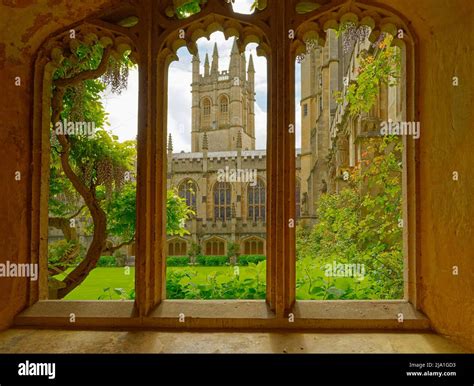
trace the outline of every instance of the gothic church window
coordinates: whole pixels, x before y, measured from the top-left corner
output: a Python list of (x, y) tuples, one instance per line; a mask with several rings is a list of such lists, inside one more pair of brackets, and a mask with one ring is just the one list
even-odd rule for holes
[(265, 185), (260, 178), (255, 186), (248, 185), (248, 218), (254, 222), (256, 222), (259, 220), (265, 221), (266, 217), (266, 189)]
[(205, 98), (203, 101), (203, 105), (202, 106), (203, 108), (202, 125), (205, 129), (206, 128), (210, 127), (211, 117), (211, 102), (209, 98)]
[(197, 189), (196, 184), (190, 179), (186, 179), (188, 180), (183, 181), (179, 186), (178, 192), (180, 197), (186, 200), (186, 204), (195, 212), (196, 212), (196, 195)]
[(175, 240), (170, 240), (168, 243), (168, 256), (186, 256), (187, 254), (187, 245), (186, 241), (179, 239), (173, 239)]
[(225, 125), (229, 123), (229, 104), (227, 96), (224, 95), (220, 97), (219, 104), (220, 107), (219, 112), (220, 110), (219, 124), (220, 126)]
[(244, 245), (243, 252), (244, 255), (263, 255), (264, 253), (264, 242), (262, 239), (256, 238), (251, 238), (244, 241)]
[(205, 254), (208, 256), (224, 256), (225, 254), (225, 243), (221, 239), (213, 238), (209, 240), (208, 240), (205, 245)]
[(217, 182), (214, 187), (214, 220), (227, 221), (231, 219), (231, 187), (229, 183), (223, 182)]

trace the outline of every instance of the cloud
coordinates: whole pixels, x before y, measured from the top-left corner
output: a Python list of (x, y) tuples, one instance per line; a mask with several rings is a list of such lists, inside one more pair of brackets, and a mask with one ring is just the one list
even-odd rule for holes
[(246, 14), (250, 14), (254, 12), (251, 9), (252, 3), (253, 5), (254, 0), (235, 0), (233, 4), (233, 8), (234, 12), (239, 13)]
[(108, 120), (111, 125), (107, 128), (118, 136), (120, 141), (132, 140), (136, 139), (137, 134), (138, 120), (138, 77), (139, 73), (137, 68), (130, 70), (128, 81), (128, 87), (119, 96), (112, 93), (110, 88), (107, 88), (103, 94), (101, 99), (105, 109), (109, 113)]
[(191, 134), (192, 114), (191, 116), (192, 100), (191, 89), (192, 75), (191, 71), (184, 70), (176, 63), (171, 63), (168, 79), (169, 84), (168, 97), (168, 133), (172, 134), (174, 152), (178, 152), (182, 151), (191, 152)]

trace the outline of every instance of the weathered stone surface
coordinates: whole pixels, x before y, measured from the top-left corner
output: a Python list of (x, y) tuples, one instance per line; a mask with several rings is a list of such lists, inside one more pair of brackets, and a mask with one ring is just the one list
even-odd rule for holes
[[(472, 100), (473, 78), (472, 67), (473, 37), (472, 26), (474, 3), (463, 0), (417, 0), (388, 0), (383, 2), (411, 22), (419, 41), (416, 58), (419, 68), (417, 82), (419, 94), (417, 107), (421, 124), (419, 163), (420, 192), (419, 203), (420, 232), (419, 291), (421, 299), (419, 306), (430, 319), (436, 331), (449, 336), (474, 350), (474, 239), (473, 231), (474, 199), (474, 180), (470, 174), (474, 159), (474, 140), (472, 120)], [(26, 263), (29, 257), (31, 169), (31, 145), (33, 74), (35, 53), (47, 37), (99, 10), (117, 3), (119, 1), (85, 0), (79, 2), (61, 1), (18, 1), (4, 0), (0, 5), (0, 82), (2, 89), (0, 96), (0, 140), (1, 156), (0, 179), (0, 260)], [(25, 279), (0, 279), (0, 328), (8, 327), (16, 314), (27, 306), (28, 286)], [(22, 171), (22, 181), (14, 181), (14, 171)], [(452, 87), (452, 76), (459, 76), (459, 87)], [(456, 183), (452, 179), (452, 171), (458, 171), (460, 178)], [(459, 276), (452, 276), (453, 265), (459, 266)], [(21, 87), (14, 86), (14, 78), (21, 76)]]
[(11, 329), (0, 334), (0, 353), (167, 353), (459, 353), (466, 352), (463, 348), (436, 334), (396, 333), (322, 333), (318, 334), (286, 333), (189, 333), (163, 332), (105, 332), (45, 330), (25, 330)]

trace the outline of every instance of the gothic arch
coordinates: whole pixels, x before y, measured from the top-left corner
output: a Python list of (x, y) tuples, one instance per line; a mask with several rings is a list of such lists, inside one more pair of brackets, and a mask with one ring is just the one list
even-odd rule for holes
[[(384, 5), (373, 5), (364, 3), (356, 0), (336, 4), (330, 3), (318, 9), (308, 13), (298, 15), (295, 20), (295, 37), (292, 48), (295, 56), (305, 54), (307, 42), (313, 42), (322, 46), (325, 44), (326, 32), (329, 29), (337, 30), (341, 24), (349, 22), (370, 27), (371, 31), (369, 39), (372, 42), (376, 41), (381, 33), (388, 33), (394, 37), (393, 44), (397, 46), (405, 44), (415, 45), (417, 40), (414, 32), (407, 19), (397, 12), (389, 7)], [(403, 38), (399, 38), (398, 32), (403, 29)]]
[(248, 220), (252, 220), (253, 222), (262, 221), (266, 222), (266, 212), (267, 208), (266, 201), (267, 196), (266, 191), (266, 182), (260, 177), (258, 176), (255, 187), (248, 183), (246, 188), (247, 198), (247, 216)]
[(256, 236), (249, 236), (241, 240), (241, 254), (246, 255), (264, 255), (265, 253), (265, 246), (266, 242), (263, 238)]
[[(58, 120), (62, 108), (64, 91), (69, 87), (85, 80), (97, 78), (103, 75), (107, 69), (111, 58), (122, 58), (127, 52), (130, 59), (135, 63), (140, 63), (140, 57), (136, 36), (133, 28), (129, 29), (100, 20), (94, 19), (61, 30), (53, 37), (48, 38), (39, 48), (35, 62), (34, 91), (35, 104), (33, 110), (33, 170), (32, 221), (36, 226), (31, 238), (31, 262), (39, 265), (41, 273), (39, 283), (32, 291), (31, 298), (47, 298), (48, 284), (47, 266), (48, 244), (48, 227), (44, 220), (48, 218), (48, 206), (50, 167), (50, 135), (51, 123)], [(78, 72), (68, 77), (54, 78), (55, 72), (66, 59), (75, 64), (75, 52), (80, 45), (91, 47), (100, 47), (103, 51), (101, 60), (97, 68)], [(76, 286), (80, 284), (85, 276), (80, 272), (88, 267), (79, 264), (64, 280), (69, 286)], [(93, 237), (91, 248), (99, 249), (100, 237)], [(99, 222), (94, 228), (94, 232), (104, 232), (105, 225)], [(137, 189), (137, 196), (141, 193), (141, 189)]]
[(212, 236), (203, 240), (204, 252), (205, 255), (223, 256), (226, 255), (227, 251), (227, 241), (222, 237), (216, 236)]
[(201, 125), (201, 129), (208, 129), (211, 127), (212, 111), (212, 100), (210, 97), (206, 96), (201, 99), (201, 120), (200, 118)]
[(197, 207), (197, 200), (198, 184), (191, 178), (183, 178), (178, 185), (178, 193), (180, 197), (185, 199), (188, 206), (196, 213)]
[(212, 191), (212, 200), (214, 212), (213, 215), (214, 221), (229, 221), (232, 217), (232, 185), (228, 182), (221, 182), (217, 181), (213, 186)]
[(230, 122), (230, 100), (227, 94), (221, 94), (218, 99), (218, 128), (228, 125)]
[(188, 252), (188, 249), (189, 245), (188, 241), (183, 238), (179, 237), (175, 237), (170, 239), (169, 239), (167, 243), (168, 245), (168, 251), (167, 256), (186, 256)]

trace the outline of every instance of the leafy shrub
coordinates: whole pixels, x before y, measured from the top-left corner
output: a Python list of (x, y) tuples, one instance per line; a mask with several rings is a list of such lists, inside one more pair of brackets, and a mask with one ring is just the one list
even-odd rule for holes
[(200, 244), (193, 242), (192, 242), (188, 252), (188, 255), (191, 260), (192, 261), (196, 259), (196, 257), (200, 255), (202, 249)]
[(108, 287), (103, 289), (103, 294), (99, 296), (98, 300), (113, 300), (114, 298), (113, 294), (114, 295), (118, 296), (121, 300), (135, 300), (135, 289), (133, 288), (129, 290), (126, 290), (122, 288), (113, 288)]
[(238, 257), (240, 254), (240, 244), (238, 243), (230, 242), (228, 243), (227, 254), (228, 260), (230, 263), (230, 264), (234, 265), (237, 263)]
[(187, 256), (169, 256), (171, 257), (167, 257), (166, 264), (170, 267), (179, 267), (188, 266), (190, 262), (190, 258)]
[(65, 271), (69, 268), (77, 264), (81, 257), (80, 258), (81, 247), (78, 241), (74, 240), (67, 240), (63, 239), (50, 243), (48, 246), (48, 270), (50, 277), (61, 273)]
[(206, 283), (198, 283), (194, 281), (197, 275), (196, 271), (192, 269), (182, 269), (169, 271), (167, 276), (166, 287), (167, 291), (166, 296), (169, 299), (196, 299), (200, 300), (217, 299), (264, 299), (266, 295), (266, 287), (265, 283), (266, 273), (266, 262), (262, 262), (258, 264), (250, 263), (248, 267), (246, 277), (242, 278), (231, 266), (227, 272), (213, 272), (207, 276)]
[[(399, 299), (403, 297), (403, 248), (402, 228), (397, 225), (402, 217), (401, 160), (402, 143), (398, 137), (385, 137), (381, 140), (369, 140), (363, 162), (353, 169), (347, 187), (336, 194), (323, 194), (318, 203), (318, 223), (311, 229), (299, 227), (297, 231), (298, 286), (299, 298), (310, 299)], [(367, 274), (362, 282), (347, 278), (326, 278), (321, 269), (325, 264), (331, 264), (335, 261), (344, 264), (364, 264)]]
[(197, 257), (196, 261), (198, 265), (205, 266), (223, 266), (228, 264), (229, 258), (226, 256), (211, 256), (201, 255)]
[(239, 265), (243, 266), (247, 266), (251, 263), (256, 264), (258, 263), (266, 260), (266, 256), (264, 255), (240, 255), (238, 261)]
[(116, 267), (117, 265), (115, 256), (101, 256), (98, 261), (97, 263), (97, 267)]

